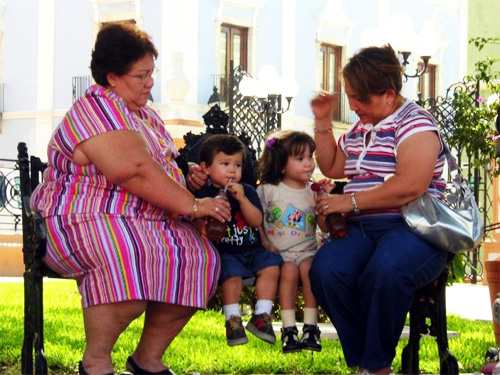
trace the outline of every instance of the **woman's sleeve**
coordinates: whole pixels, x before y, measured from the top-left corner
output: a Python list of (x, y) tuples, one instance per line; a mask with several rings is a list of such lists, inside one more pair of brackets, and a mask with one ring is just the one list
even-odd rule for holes
[(54, 135), (54, 142), (66, 156), (71, 157), (76, 146), (82, 142), (96, 136), (110, 131), (119, 130), (129, 130), (138, 131), (132, 114), (121, 102), (105, 97), (87, 95), (79, 99), (67, 113), (57, 131)]

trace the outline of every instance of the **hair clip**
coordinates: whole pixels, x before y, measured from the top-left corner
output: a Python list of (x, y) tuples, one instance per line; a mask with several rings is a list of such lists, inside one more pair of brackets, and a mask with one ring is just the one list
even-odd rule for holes
[(267, 144), (268, 148), (271, 149), (272, 149), (277, 140), (277, 138), (275, 137), (271, 137), (273, 138), (268, 139)]

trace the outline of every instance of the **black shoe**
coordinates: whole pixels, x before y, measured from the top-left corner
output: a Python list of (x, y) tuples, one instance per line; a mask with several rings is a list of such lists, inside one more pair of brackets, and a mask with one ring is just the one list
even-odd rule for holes
[(227, 344), (230, 346), (242, 345), (247, 343), (248, 339), (243, 326), (241, 317), (232, 315), (225, 323)]
[[(87, 371), (85, 369), (81, 360), (78, 365), (79, 369), (79, 375), (89, 375)], [(115, 375), (115, 373), (113, 372), (109, 373), (104, 375)]]
[(320, 342), (320, 335), (321, 333), (317, 325), (304, 324), (303, 329), (303, 334), (301, 340), (302, 347), (307, 350), (318, 351), (318, 352), (322, 350), (322, 346)]
[(132, 373), (132, 374), (137, 375), (176, 375), (172, 370), (168, 368), (159, 372), (151, 372), (143, 369), (137, 365), (137, 363), (133, 360), (131, 356), (129, 356), (127, 360), (127, 366)]
[(282, 353), (289, 353), (298, 352), (302, 350), (302, 345), (299, 341), (298, 336), (298, 330), (296, 326), (292, 326), (290, 327), (282, 328), (281, 332), (282, 332), (281, 336), (282, 344)]
[(271, 316), (267, 313), (262, 313), (264, 314), (253, 315), (251, 319), (247, 324), (246, 329), (257, 337), (273, 345), (276, 341), (276, 338), (272, 324)]

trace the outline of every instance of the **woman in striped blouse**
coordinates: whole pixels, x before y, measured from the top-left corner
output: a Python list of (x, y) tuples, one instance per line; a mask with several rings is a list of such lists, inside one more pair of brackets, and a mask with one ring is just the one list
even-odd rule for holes
[(81, 294), (86, 337), (86, 349), (79, 367), (79, 374), (113, 374), (111, 351), (120, 334), (136, 318), (145, 312), (145, 323), (138, 345), (127, 361), (127, 369), (135, 374), (174, 374), (162, 361), (162, 355), (196, 310), (205, 308), (216, 287), (220, 267), (217, 253), (210, 242), (199, 234), (191, 223), (191, 219), (209, 215), (221, 221), (230, 220), (230, 204), (213, 198), (197, 199), (186, 189), (184, 176), (175, 161), (177, 150), (159, 115), (146, 105), (154, 80), (156, 49), (147, 34), (130, 25), (116, 23), (104, 26), (98, 34), (92, 55), (91, 70), (96, 83), (72, 107), (54, 133), (48, 148), (48, 167), (44, 174), (44, 181), (32, 195), (32, 206), (45, 217), (48, 231), (47, 253), (44, 258), (45, 263), (64, 277), (76, 279)]
[(437, 249), (409, 231), (401, 218), (400, 207), (426, 192), (442, 197), (446, 183), (441, 177), (445, 158), (442, 145), (435, 120), (427, 111), (402, 96), (402, 69), (399, 59), (390, 46), (364, 48), (354, 55), (343, 69), (344, 84), (350, 107), (360, 118), (336, 141), (332, 132), (333, 95), (323, 93), (311, 101), (315, 119), (316, 158), (320, 169), (325, 176), (336, 179), (348, 178), (343, 194), (318, 197), (316, 209), (322, 216), (336, 211), (344, 214), (347, 222), (348, 235), (339, 239), (329, 239), (315, 256), (310, 272), (313, 293), (337, 329), (348, 367), (359, 367), (359, 374), (389, 374), (396, 347), (412, 302), (413, 292), (436, 278), (445, 267), (447, 252)]

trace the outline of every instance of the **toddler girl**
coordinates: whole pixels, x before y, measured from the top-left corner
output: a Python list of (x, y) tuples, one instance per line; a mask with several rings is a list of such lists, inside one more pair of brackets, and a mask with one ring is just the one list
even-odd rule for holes
[[(303, 349), (321, 351), (320, 332), (317, 326), (318, 318), (317, 302), (310, 289), (309, 272), (312, 259), (317, 249), (316, 228), (317, 222), (322, 230), (326, 230), (323, 217), (317, 221), (315, 210), (315, 194), (311, 188), (310, 178), (315, 168), (313, 157), (315, 146), (314, 140), (307, 133), (289, 130), (272, 133), (267, 139), (259, 164), (260, 179), (261, 183), (257, 189), (264, 211), (262, 242), (268, 250), (279, 251), (284, 261), (280, 272), (279, 296), (282, 324), (282, 353), (298, 352)], [(304, 319), (303, 334), (299, 342), (295, 318), (295, 305), (301, 281), (304, 300)], [(319, 182), (324, 190), (329, 191), (334, 187), (328, 180), (323, 180)]]

